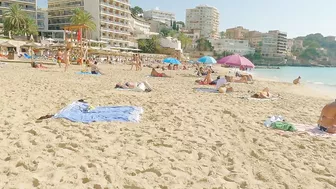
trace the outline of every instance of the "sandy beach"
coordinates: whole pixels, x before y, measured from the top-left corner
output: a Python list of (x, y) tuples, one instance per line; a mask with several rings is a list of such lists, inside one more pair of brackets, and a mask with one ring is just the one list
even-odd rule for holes
[[(98, 76), (74, 74), (82, 68), (73, 65), (66, 74), (59, 67), (51, 66), (45, 70), (32, 69), (29, 64), (8, 64), (0, 68), (0, 188), (45, 188), (66, 189), (71, 188), (152, 189), (181, 189), (188, 188), (199, 189), (203, 188), (224, 189), (336, 189), (336, 138), (313, 137), (306, 134), (286, 133), (266, 128), (263, 123), (266, 118), (272, 115), (283, 115), (290, 123), (315, 124), (324, 105), (334, 100), (330, 97), (311, 92), (307, 87), (261, 80), (251, 84), (232, 84), (236, 92), (228, 94), (218, 94), (194, 91), (193, 88), (200, 87), (193, 82), (198, 77), (190, 77), (193, 71), (166, 71), (174, 78), (154, 78), (146, 77), (150, 72), (150, 68), (144, 68), (142, 72), (129, 71), (129, 66), (101, 65), (102, 69), (106, 75)], [(119, 105), (143, 106), (144, 112), (140, 123), (104, 123), (82, 124), (60, 119), (48, 119), (41, 122), (36, 121), (39, 117), (49, 114), (54, 114), (69, 104), (80, 99), (85, 99), (94, 106)], [(116, 82), (139, 81), (149, 81), (154, 90), (149, 93), (114, 90)], [(268, 86), (272, 93), (281, 95), (277, 101), (259, 101), (242, 99)]]

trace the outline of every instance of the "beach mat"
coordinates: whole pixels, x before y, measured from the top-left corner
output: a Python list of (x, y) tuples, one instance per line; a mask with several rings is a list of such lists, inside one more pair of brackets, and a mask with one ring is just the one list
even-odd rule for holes
[(194, 88), (194, 90), (200, 92), (215, 93), (219, 93), (217, 89), (213, 88)]
[(139, 122), (143, 111), (142, 107), (126, 106), (112, 106), (98, 107), (90, 108), (90, 105), (88, 103), (76, 101), (71, 104), (63, 109), (53, 117), (56, 118), (62, 118), (67, 119), (74, 122), (88, 123), (97, 122)]
[(83, 75), (98, 75), (96, 76), (101, 75), (100, 73), (96, 74), (92, 74), (91, 72), (76, 72), (76, 74)]
[(319, 130), (319, 128), (315, 125), (299, 124), (293, 124), (296, 128), (298, 132), (302, 132), (307, 133), (312, 136), (325, 137), (336, 137), (336, 134), (332, 134)]

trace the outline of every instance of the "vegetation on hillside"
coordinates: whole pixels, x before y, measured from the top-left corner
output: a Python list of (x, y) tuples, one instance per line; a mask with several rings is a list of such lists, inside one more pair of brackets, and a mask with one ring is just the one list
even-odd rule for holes
[[(293, 53), (294, 55), (298, 55), (303, 61), (308, 60), (318, 60), (322, 57), (328, 57), (331, 61), (336, 59), (336, 41), (332, 38), (324, 37), (322, 34), (319, 33), (315, 34), (311, 34), (304, 37), (299, 37), (295, 39), (299, 40), (303, 40), (303, 43), (304, 49), (293, 49)], [(324, 49), (325, 51), (322, 50)]]

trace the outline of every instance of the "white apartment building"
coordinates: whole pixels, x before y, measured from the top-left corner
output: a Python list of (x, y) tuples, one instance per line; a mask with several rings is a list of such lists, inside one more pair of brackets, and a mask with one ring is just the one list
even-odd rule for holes
[(21, 6), (24, 11), (32, 18), (35, 20), (36, 20), (36, 8), (37, 0), (0, 0), (0, 30), (4, 29), (3, 28), (3, 15), (6, 9), (7, 11), (9, 7), (9, 6), (13, 4), (17, 4)]
[(212, 38), (216, 39), (219, 38), (219, 12), (217, 8), (205, 5), (200, 5), (193, 9), (187, 9), (186, 12), (186, 30), (200, 30), (201, 32), (201, 36), (207, 38)]
[(249, 41), (247, 40), (226, 39), (225, 39), (211, 39), (209, 40), (214, 48), (214, 51), (218, 52), (216, 53), (220, 53), (224, 52), (224, 51), (242, 55), (254, 54), (255, 53), (255, 49), (249, 46)]
[(159, 10), (157, 7), (156, 9), (144, 11), (143, 15), (146, 20), (152, 20), (161, 22), (165, 23), (169, 26), (171, 27), (172, 26), (171, 23), (177, 20), (176, 19), (175, 13), (168, 12)]
[(182, 48), (181, 41), (178, 40), (178, 39), (170, 37), (165, 37), (167, 38), (161, 38), (160, 41), (160, 46), (164, 48), (167, 48), (174, 49), (174, 50), (182, 52)]
[(137, 17), (136, 18), (133, 14), (130, 21), (130, 24), (132, 33), (136, 40), (137, 39), (146, 39), (150, 38), (151, 33), (150, 30), (150, 23), (147, 22), (141, 18)]
[(80, 8), (89, 12), (93, 17), (96, 24), (97, 28), (96, 30), (92, 32), (92, 39), (99, 41), (108, 41), (111, 46), (118, 47), (128, 47), (132, 44), (134, 44), (131, 38), (130, 21), (131, 17), (130, 6), (130, 0), (49, 0), (48, 4), (49, 30), (62, 30), (64, 26), (71, 25), (70, 20), (73, 14), (73, 10), (76, 8)]
[(274, 31), (269, 31), (269, 32), (263, 35), (261, 52), (262, 56), (267, 57), (281, 57), (286, 56), (287, 52), (287, 33), (278, 31), (279, 30), (272, 30)]

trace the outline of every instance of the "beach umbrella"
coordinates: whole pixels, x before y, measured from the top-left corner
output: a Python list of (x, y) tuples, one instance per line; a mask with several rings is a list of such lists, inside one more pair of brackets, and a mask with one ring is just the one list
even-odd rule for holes
[(12, 44), (8, 41), (5, 42), (0, 44), (0, 47), (15, 48), (16, 46)]
[(242, 66), (246, 68), (253, 68), (255, 67), (253, 63), (251, 61), (244, 57), (238, 54), (233, 54), (235, 55), (229, 55), (231, 56), (224, 57), (216, 62), (219, 64), (223, 64), (234, 67), (240, 67)]
[(179, 65), (177, 64), (181, 64), (182, 63), (178, 60), (174, 58), (167, 58), (163, 60), (163, 63), (174, 64)]
[(205, 57), (202, 57), (199, 59), (198, 60), (199, 63), (208, 64), (216, 64), (217, 62), (213, 57), (207, 56), (203, 56)]

